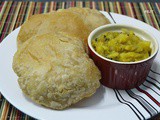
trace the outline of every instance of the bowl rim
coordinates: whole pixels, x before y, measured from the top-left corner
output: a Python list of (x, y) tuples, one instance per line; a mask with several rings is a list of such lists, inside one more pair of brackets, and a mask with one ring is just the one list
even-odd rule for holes
[[(88, 46), (93, 53), (102, 59), (106, 61), (107, 61), (118, 64), (136, 64), (140, 63), (145, 62), (151, 59), (157, 54), (159, 49), (159, 45), (157, 40), (154, 36), (152, 33), (151, 35), (147, 30), (143, 31), (145, 30), (138, 28), (140, 27), (131, 26), (133, 25), (119, 24), (106, 24), (108, 25), (104, 25), (97, 28), (92, 31), (88, 37), (88, 41), (86, 42), (88, 42)], [(111, 27), (116, 27), (114, 26), (119, 27), (127, 27), (137, 29), (144, 32), (144, 33), (149, 35), (154, 41), (156, 46), (155, 48), (156, 48), (153, 54), (151, 55), (147, 58), (139, 61), (133, 62), (122, 62), (109, 59), (102, 56), (95, 51), (91, 44), (92, 39), (93, 35), (102, 29), (108, 28)]]

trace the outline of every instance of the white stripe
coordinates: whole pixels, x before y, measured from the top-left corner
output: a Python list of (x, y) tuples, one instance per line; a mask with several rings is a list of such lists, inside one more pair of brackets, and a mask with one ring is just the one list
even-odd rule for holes
[(157, 80), (159, 83), (160, 85), (160, 75), (157, 74), (152, 72), (151, 70), (149, 73), (149, 76)]
[(132, 89), (133, 92), (138, 95), (142, 97), (153, 106), (156, 110), (160, 111), (160, 107), (152, 100), (145, 94), (144, 94), (140, 92), (136, 89)]
[[(140, 118), (143, 119), (143, 117), (137, 112), (137, 110), (129, 103), (124, 101), (123, 99), (120, 97), (120, 95), (117, 93), (117, 96), (118, 98), (117, 99), (119, 98), (121, 102), (123, 102), (123, 103), (121, 103), (119, 102), (121, 105), (127, 106), (128, 108), (126, 110), (129, 109), (131, 110), (131, 112), (127, 114), (130, 114), (133, 113), (136, 117), (138, 119), (137, 115), (134, 113), (134, 111), (137, 113)], [(122, 94), (120, 93), (120, 94)], [(127, 104), (129, 104), (127, 105)], [(128, 106), (128, 105), (130, 105)], [(129, 106), (131, 106), (129, 107)], [(130, 107), (132, 107), (130, 108)], [(131, 109), (131, 108), (133, 108)], [(133, 111), (133, 110), (135, 110)], [(123, 97), (123, 96), (122, 96)], [(132, 110), (133, 109), (133, 110)], [(127, 112), (128, 112), (128, 111)]]
[(155, 93), (155, 92), (150, 89), (146, 88), (146, 87), (142, 85), (138, 87), (142, 88), (141, 89), (147, 92), (154, 98), (159, 102), (160, 102), (160, 96)]
[(155, 91), (160, 95), (160, 90), (158, 88), (146, 81), (142, 84), (146, 85), (146, 86), (151, 88)]
[[(150, 114), (142, 107), (144, 106), (141, 106), (139, 102), (136, 102), (138, 101), (134, 99), (129, 96), (126, 92), (127, 91), (119, 90), (120, 94), (122, 95), (124, 99), (130, 102), (141, 112), (143, 116), (149, 118), (150, 116)], [(142, 120), (144, 118), (137, 112), (137, 115), (138, 113)], [(136, 109), (134, 110), (137, 111)]]
[[(160, 66), (160, 59), (159, 61), (160, 57), (160, 52), (159, 52), (158, 53), (154, 61), (153, 62), (151, 69), (156, 72), (159, 73), (160, 73), (160, 69), (159, 64)], [(160, 51), (160, 42), (158, 40), (159, 44), (159, 50)], [(160, 75), (157, 74), (155, 75), (160, 77)], [(159, 37), (158, 35), (157, 33), (157, 38), (158, 36), (159, 38), (160, 36)]]
[(159, 87), (160, 87), (160, 84), (151, 78), (149, 77), (147, 77), (147, 80), (155, 84)]
[(109, 21), (113, 24), (114, 24), (114, 22), (108, 13), (109, 12), (103, 12), (101, 11), (102, 14), (106, 16)]

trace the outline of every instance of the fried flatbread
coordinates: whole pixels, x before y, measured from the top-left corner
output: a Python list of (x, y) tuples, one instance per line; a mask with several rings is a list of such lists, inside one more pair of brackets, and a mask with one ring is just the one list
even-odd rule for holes
[(108, 19), (103, 16), (99, 11), (90, 9), (88, 8), (71, 8), (69, 9), (61, 10), (52, 14), (41, 14), (35, 15), (33, 16), (22, 25), (19, 33), (17, 38), (17, 42), (18, 48), (26, 41), (30, 38), (36, 35), (38, 35), (46, 33), (53, 32), (53, 33), (58, 31), (61, 32), (65, 32), (78, 38), (79, 38), (84, 41), (85, 46), (87, 46), (87, 40), (88, 36), (92, 30), (93, 30), (97, 27), (101, 26), (102, 25), (109, 24), (109, 23)]
[(103, 25), (108, 24), (110, 24), (110, 21), (101, 13), (97, 10), (96, 9), (84, 8), (76, 7), (72, 7), (67, 9), (62, 9), (57, 12), (61, 12), (68, 11), (75, 13), (73, 14), (78, 14), (79, 16), (80, 17), (81, 17), (90, 30), (91, 31), (92, 31), (96, 28)]
[(99, 81), (101, 77), (100, 73), (98, 69), (93, 62), (88, 56), (84, 49), (83, 42), (77, 38), (73, 36), (68, 35), (64, 33), (47, 33), (35, 36), (34, 36), (25, 42), (18, 50), (14, 55), (13, 64), (13, 68), (15, 72), (18, 76), (18, 82), (21, 88), (25, 95), (26, 95), (35, 102), (37, 103), (53, 109), (63, 109), (77, 102), (86, 97), (88, 97), (95, 93), (96, 90), (100, 85)]

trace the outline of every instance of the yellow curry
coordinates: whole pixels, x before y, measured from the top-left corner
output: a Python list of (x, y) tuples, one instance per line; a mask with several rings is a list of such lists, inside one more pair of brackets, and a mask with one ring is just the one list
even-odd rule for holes
[(140, 38), (139, 37), (135, 35), (133, 31), (128, 31), (125, 29), (121, 31), (123, 32), (107, 32), (102, 34), (96, 38), (97, 39), (92, 40), (92, 45), (96, 52), (105, 57), (112, 60), (124, 62), (132, 62), (139, 61), (145, 59), (149, 57), (151, 53), (150, 43), (149, 41), (145, 41)]

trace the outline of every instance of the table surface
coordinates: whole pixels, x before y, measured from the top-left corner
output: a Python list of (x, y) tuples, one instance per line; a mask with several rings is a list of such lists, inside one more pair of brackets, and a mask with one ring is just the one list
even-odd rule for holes
[[(142, 21), (150, 25), (159, 30), (160, 30), (160, 2), (119, 2), (113, 1), (115, 2), (103, 1), (99, 1), (95, 0), (97, 1), (72, 1), (58, 2), (54, 1), (50, 2), (30, 2), (10, 1), (0, 1), (0, 42), (10, 33), (15, 29), (23, 24), (24, 21), (28, 19), (31, 15), (35, 14), (44, 13), (59, 9), (63, 9), (71, 7), (88, 7), (94, 9), (121, 14), (126, 15), (131, 17)], [(25, 114), (18, 110), (14, 107), (0, 94), (0, 120), (11, 119), (22, 120), (20, 119), (29, 120), (27, 119), (32, 120), (33, 118)], [(156, 120), (160, 120), (160, 115), (158, 115), (150, 119)]]

